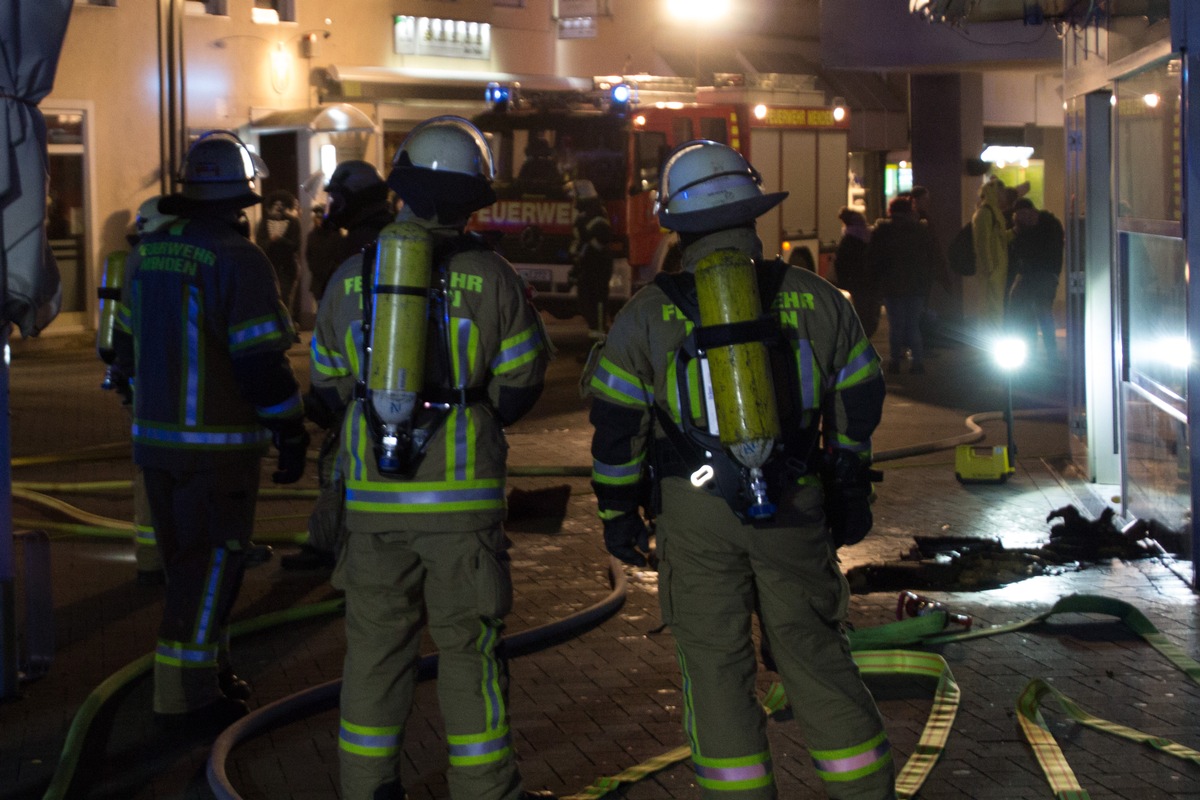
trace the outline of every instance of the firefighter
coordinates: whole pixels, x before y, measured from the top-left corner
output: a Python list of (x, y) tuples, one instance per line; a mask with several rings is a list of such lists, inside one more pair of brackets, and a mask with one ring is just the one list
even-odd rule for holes
[(657, 212), (661, 226), (679, 233), (684, 269), (677, 275), (660, 275), (617, 314), (590, 379), (593, 481), (608, 552), (630, 565), (646, 566), (650, 535), (640, 507), (656, 515), (659, 596), (664, 620), (674, 634), (685, 690), (685, 728), (702, 797), (745, 800), (777, 797), (763, 713), (755, 697), (756, 662), (750, 624), (757, 603), (779, 672), (829, 797), (878, 800), (894, 797), (894, 768), (880, 716), (850, 656), (844, 627), (850, 594), (835, 553), (839, 545), (857, 542), (871, 529), (870, 438), (880, 419), (884, 393), (879, 361), (851, 307), (836, 288), (809, 271), (763, 258), (754, 220), (784, 200), (787, 192), (763, 194), (760, 176), (733, 148), (699, 139), (680, 146), (665, 160)]
[[(115, 363), (115, 352), (112, 345), (128, 251), (120, 250), (109, 254), (105, 261), (104, 285), (98, 290), (101, 308), (100, 321), (97, 333), (97, 346), (100, 357), (108, 366), (101, 388), (115, 392), (121, 397), (123, 408), (132, 410), (132, 387), (129, 378), (123, 374)], [(136, 582), (140, 585), (162, 585), (165, 581), (161, 557), (158, 550), (141, 468), (136, 465), (132, 485), (134, 512), (133, 535), (136, 570)], [(175, 218), (159, 213), (158, 206), (161, 196), (155, 195), (142, 203), (137, 210), (133, 230), (126, 238), (130, 247), (135, 247), (145, 234), (154, 232), (174, 221)]]
[[(323, 286), (361, 277), (361, 251), (376, 240), (380, 230), (390, 222), (393, 216), (388, 199), (388, 186), (373, 165), (365, 161), (351, 160), (338, 164), (325, 187), (329, 200), (324, 223), (334, 230), (346, 230), (331, 253), (337, 260), (332, 271), (323, 275)], [(322, 393), (310, 390), (304, 398), (308, 418), (326, 431), (318, 460), (318, 477), (321, 490), (308, 524), (308, 541), (302, 544), (300, 552), (282, 557), (279, 564), (286, 569), (332, 568), (344, 530), (342, 475), (337, 465), (342, 413), (351, 397), (334, 397), (327, 404)]]
[(608, 245), (614, 238), (613, 229), (604, 205), (591, 181), (582, 179), (573, 182), (572, 188), (577, 212), (573, 224), (573, 236), (570, 249), (573, 265), (569, 278), (576, 284), (580, 313), (586, 321), (591, 337), (600, 338), (604, 332), (610, 283), (613, 271), (613, 257)]
[(240, 587), (254, 520), (261, 459), (272, 441), (279, 455), (273, 481), (288, 484), (302, 477), (308, 440), (298, 387), (285, 354), (294, 337), (290, 319), (282, 305), (269, 260), (240, 230), (240, 211), (261, 201), (252, 179), (260, 173), (247, 147), (230, 131), (212, 131), (201, 136), (188, 150), (180, 177), (181, 191), (160, 200), (159, 211), (179, 218), (164, 228), (144, 235), (130, 256), (115, 340), (118, 364), (135, 382), (132, 433), (135, 464), (141, 467), (167, 581), (154, 663), (154, 712), (164, 726), (194, 731), (198, 725), (222, 725), (247, 712), (248, 686), (234, 674), (228, 658), (227, 623)]
[[(330, 284), (318, 313), (312, 348), (312, 385), (331, 407), (347, 405), (342, 431), (347, 535), (333, 575), (333, 585), (345, 591), (347, 651), (343, 676), (339, 749), (342, 795), (347, 800), (402, 798), (401, 749), (415, 683), (421, 627), (427, 623), (438, 652), (438, 695), (449, 747), (448, 791), (456, 800), (503, 800), (550, 795), (521, 791), (507, 707), (507, 668), (498, 642), (513, 597), (504, 530), (506, 445), (502, 428), (527, 413), (542, 392), (549, 346), (537, 316), (513, 267), (464, 228), (471, 213), (494, 202), (492, 153), (479, 131), (463, 118), (443, 115), (417, 125), (398, 149), (387, 182), (404, 202), (395, 223), (385, 228), (357, 271), (342, 269)], [(424, 377), (403, 387), (381, 385), (400, 375)], [(395, 403), (375, 404), (382, 394), (394, 390)], [(401, 406), (406, 410), (399, 420), (388, 415)]]

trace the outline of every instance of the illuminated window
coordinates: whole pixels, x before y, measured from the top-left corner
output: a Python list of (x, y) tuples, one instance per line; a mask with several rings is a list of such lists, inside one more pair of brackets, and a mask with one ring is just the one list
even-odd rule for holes
[(295, 0), (254, 0), (254, 5), (251, 10), (253, 22), (261, 24), (276, 24), (280, 22), (296, 22)]

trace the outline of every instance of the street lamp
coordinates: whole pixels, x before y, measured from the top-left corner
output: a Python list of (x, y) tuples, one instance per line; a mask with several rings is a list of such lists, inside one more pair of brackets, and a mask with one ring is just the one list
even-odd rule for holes
[(1011, 464), (1017, 452), (1014, 435), (1012, 387), (1014, 373), (1024, 365), (1028, 355), (1028, 347), (1025, 339), (1015, 336), (1005, 336), (995, 341), (992, 347), (992, 353), (996, 364), (1006, 374), (1007, 396), (1005, 415), (1007, 431), (1007, 442), (1009, 462)]

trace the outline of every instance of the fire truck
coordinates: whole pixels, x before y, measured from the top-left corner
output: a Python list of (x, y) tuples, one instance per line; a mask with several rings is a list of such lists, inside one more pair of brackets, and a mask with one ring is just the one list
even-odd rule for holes
[(757, 227), (767, 255), (778, 253), (792, 263), (820, 270), (822, 249), (832, 250), (840, 230), (836, 212), (846, 203), (848, 118), (816, 94), (814, 105), (778, 105), (766, 101), (780, 92), (737, 83), (698, 91), (691, 80), (642, 76), (595, 77), (593, 92), (521, 94), (518, 86), (488, 85), (488, 110), (472, 119), (489, 140), (496, 159), (498, 202), (474, 214), (469, 227), (488, 236), (534, 290), (534, 303), (541, 309), (564, 320), (576, 314), (575, 290), (569, 278), (574, 215), (572, 181), (589, 180), (605, 204), (613, 229), (614, 271), (610, 286), (610, 311), (615, 311), (670, 258), (670, 248), (654, 212), (660, 165), (673, 147), (698, 137), (724, 143), (740, 151), (762, 174), (764, 191), (790, 191), (789, 199), (760, 219)]

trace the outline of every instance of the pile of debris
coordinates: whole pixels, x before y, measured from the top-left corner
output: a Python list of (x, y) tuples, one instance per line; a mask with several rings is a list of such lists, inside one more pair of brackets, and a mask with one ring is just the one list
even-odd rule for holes
[(1038, 548), (1005, 548), (999, 540), (964, 537), (914, 537), (914, 547), (900, 556), (900, 562), (864, 565), (850, 569), (846, 575), (855, 593), (905, 589), (953, 591), (969, 591), (995, 588), (1033, 576), (1059, 574), (1114, 559), (1131, 560), (1161, 555), (1164, 551), (1160, 542), (1145, 538), (1145, 528), (1135, 526), (1126, 533), (1114, 526), (1115, 511), (1107, 507), (1097, 520), (1087, 520), (1074, 505), (1051, 511), (1046, 521), (1062, 520), (1050, 528), (1050, 541)]

